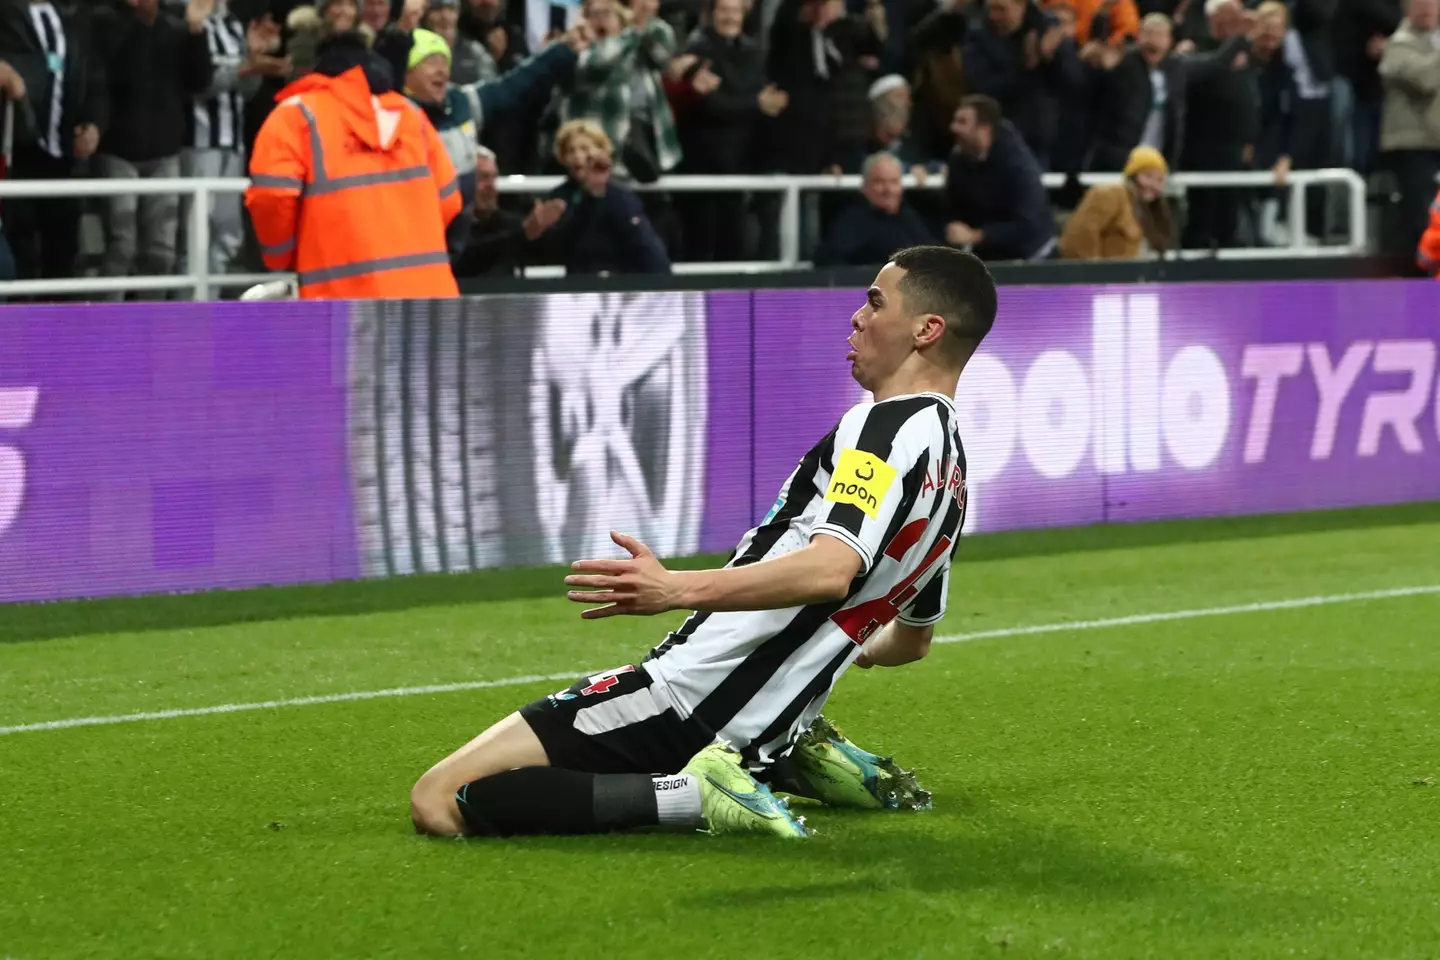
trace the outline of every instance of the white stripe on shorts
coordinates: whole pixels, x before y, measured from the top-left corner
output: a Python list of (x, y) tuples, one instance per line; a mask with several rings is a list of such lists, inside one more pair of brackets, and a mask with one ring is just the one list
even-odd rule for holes
[(602, 702), (593, 706), (582, 708), (576, 713), (573, 723), (574, 728), (581, 733), (592, 736), (616, 730), (662, 714), (669, 706), (658, 701), (647, 687)]

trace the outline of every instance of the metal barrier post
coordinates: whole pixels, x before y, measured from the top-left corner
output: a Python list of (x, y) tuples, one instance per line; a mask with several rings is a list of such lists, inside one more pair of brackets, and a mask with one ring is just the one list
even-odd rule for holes
[(1288, 215), (1290, 234), (1290, 248), (1299, 249), (1305, 247), (1306, 231), (1306, 213), (1304, 199), (1304, 175), (1291, 172), (1289, 180)]
[(1365, 179), (1349, 170), (1349, 176), (1344, 179), (1349, 190), (1350, 210), (1350, 253), (1364, 253), (1368, 251), (1369, 244), (1368, 233), (1368, 211), (1366, 205), (1367, 186)]
[(792, 183), (783, 187), (779, 226), (780, 236), (780, 257), (786, 267), (792, 268), (798, 265), (800, 258), (800, 192), (798, 186)]
[(190, 273), (193, 280), (192, 292), (193, 301), (202, 302), (210, 299), (209, 229), (210, 225), (210, 190), (203, 184), (196, 184), (190, 207), (190, 221), (187, 226), (188, 252)]

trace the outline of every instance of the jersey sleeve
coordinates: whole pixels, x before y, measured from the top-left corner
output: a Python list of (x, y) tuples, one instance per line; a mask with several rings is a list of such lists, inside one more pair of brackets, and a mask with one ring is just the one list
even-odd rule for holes
[(898, 619), (905, 624), (912, 626), (928, 626), (939, 622), (945, 615), (947, 609), (946, 602), (950, 577), (950, 564), (946, 563), (942, 570), (938, 572), (920, 592), (901, 608)]
[(905, 481), (924, 448), (917, 453), (903, 438), (904, 428), (915, 411), (903, 401), (858, 406), (845, 415), (836, 430), (830, 476), (822, 496), (822, 509), (810, 536), (830, 535), (852, 547), (862, 558), (861, 574), (868, 572), (883, 551), (894, 518), (909, 513), (919, 489), (913, 483), (907, 494)]

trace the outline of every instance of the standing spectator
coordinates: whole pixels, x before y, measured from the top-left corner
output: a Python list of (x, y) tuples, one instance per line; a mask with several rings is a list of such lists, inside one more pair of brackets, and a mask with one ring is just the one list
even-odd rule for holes
[[(49, 2), (8, 3), (0, 17), (0, 58), (6, 62), (0, 73), (0, 85), (15, 111), (13, 154), (7, 177), (24, 180), (65, 180), (75, 175), (77, 161), (87, 160), (97, 149), (107, 110), (103, 73), (95, 59), (90, 26), (78, 13)], [(79, 249), (80, 198), (12, 199), (4, 202), (4, 232), (13, 253), (16, 271), (20, 279), (55, 279), (73, 277)]]
[[(1335, 77), (1335, 38), (1333, 32), (1338, 0), (1289, 0), (1287, 7), (1289, 27), (1283, 38), (1283, 56), (1294, 76), (1295, 98), (1293, 106), (1294, 131), (1290, 159), (1292, 168), (1306, 170), (1326, 168), (1333, 164), (1333, 81)], [(1323, 238), (1327, 233), (1326, 189), (1322, 186), (1306, 189), (1307, 231)]]
[(1348, 104), (1348, 110), (1337, 109), (1336, 115), (1343, 123), (1347, 114), (1350, 122), (1340, 132), (1344, 145), (1343, 164), (1368, 174), (1379, 143), (1384, 96), (1377, 67), (1386, 48), (1386, 40), (1399, 26), (1402, 16), (1399, 0), (1340, 0), (1334, 31), (1337, 58), (1336, 95)]
[(370, 32), (372, 36), (378, 36), (391, 22), (394, 17), (394, 7), (391, 0), (360, 0), (360, 18), (362, 23)]
[(884, 30), (886, 21), (880, 2), (869, 2), (867, 17), (852, 15), (839, 17), (826, 28), (824, 37), (838, 54), (838, 64), (832, 75), (833, 117), (834, 127), (832, 132), (838, 156), (828, 169), (836, 174), (843, 171), (846, 157), (853, 157), (851, 169), (858, 169), (866, 153), (866, 144), (871, 134), (871, 112), (868, 92), (880, 61), (882, 40), (877, 30)]
[(296, 76), (301, 76), (314, 70), (318, 44), (329, 37), (355, 30), (358, 26), (372, 41), (375, 34), (368, 26), (358, 25), (358, 8), (355, 0), (320, 0), (316, 5), (306, 4), (294, 7), (287, 15), (285, 23), (289, 36), (285, 46), (286, 55)]
[(907, 42), (912, 32), (935, 8), (934, 0), (850, 0), (849, 11), (853, 18), (863, 21), (878, 42), (874, 67), (880, 74), (901, 73), (906, 69), (908, 59)]
[(950, 245), (972, 248), (977, 255), (988, 260), (1026, 260), (1047, 258), (1055, 247), (1055, 226), (1037, 162), (1017, 130), (1003, 117), (999, 105), (991, 98), (981, 95), (967, 96), (957, 110), (951, 127), (957, 144), (949, 164), (945, 190), (950, 220), (945, 229), (945, 239)]
[(1107, 45), (1093, 44), (1082, 51), (1082, 56), (1095, 70), (1092, 143), (1088, 167), (1093, 170), (1113, 171), (1125, 168), (1135, 147), (1143, 145), (1160, 151), (1170, 164), (1178, 163), (1185, 135), (1187, 74), (1182, 58), (1172, 55), (1172, 21), (1162, 13), (1147, 14), (1140, 26), (1138, 45), (1125, 52)]
[(833, 81), (842, 64), (842, 55), (827, 33), (828, 27), (844, 15), (844, 0), (782, 0), (774, 18), (766, 74), (787, 97), (784, 110), (764, 124), (760, 138), (767, 152), (765, 168), (772, 171), (811, 176), (841, 162), (835, 141)]
[[(211, 87), (214, 71), (206, 30), (216, 0), (190, 0), (181, 19), (160, 8), (158, 0), (127, 0), (127, 8), (97, 14), (97, 44), (105, 71), (111, 115), (102, 135), (97, 159), (102, 176), (113, 178), (173, 179), (181, 174), (180, 152), (184, 144), (192, 101)], [(111, 197), (105, 206), (106, 249), (102, 266), (107, 277), (174, 273), (177, 257), (179, 197), (173, 194)]]
[(896, 251), (907, 247), (934, 243), (934, 237), (916, 212), (903, 202), (902, 164), (890, 153), (875, 153), (864, 162), (864, 182), (861, 189), (862, 198), (854, 202), (837, 216), (814, 258), (815, 267), (882, 264)]
[(521, 265), (529, 260), (530, 245), (559, 220), (567, 208), (564, 199), (554, 198), (535, 201), (529, 214), (525, 217), (499, 207), (497, 185), (499, 172), (493, 152), (480, 146), (476, 159), (473, 207), (468, 215), (467, 246), (453, 265), (456, 278), (470, 278), (488, 275), (516, 275)]
[(480, 41), (459, 32), (459, 0), (432, 0), (422, 19), (423, 26), (445, 39), (451, 51), (451, 82), (461, 85), (465, 85), (493, 79), (499, 74), (495, 61), (488, 48)]
[[(273, 55), (279, 44), (278, 31), (269, 32), (258, 23), (247, 29), (222, 0), (217, 0), (215, 9), (203, 25), (214, 73), (210, 88), (190, 109), (187, 143), (181, 152), (181, 174), (188, 177), (231, 178), (246, 176), (245, 125), (245, 102), (258, 91), (263, 75), (279, 76), (288, 73), (290, 64)], [(209, 195), (209, 270), (214, 273), (225, 273), (241, 248), (244, 236), (243, 199), (238, 192)], [(193, 196), (182, 196), (179, 218), (181, 239), (188, 235)], [(183, 273), (188, 265), (188, 248), (181, 242), (178, 259)]]
[(656, 16), (657, 0), (634, 0), (634, 24), (626, 27), (623, 18), (630, 15), (613, 0), (586, 0), (583, 10), (596, 39), (579, 57), (570, 91), (558, 99), (557, 112), (561, 125), (573, 119), (588, 118), (597, 121), (622, 154), (616, 160), (616, 173), (648, 183), (675, 167), (682, 157), (682, 151), (660, 75), (675, 53), (676, 43), (671, 26)]
[[(735, 175), (749, 172), (753, 159), (753, 135), (762, 116), (778, 114), (785, 106), (785, 95), (773, 86), (766, 85), (759, 46), (741, 32), (745, 13), (744, 0), (711, 0), (708, 19), (688, 44), (680, 63), (696, 96), (680, 120), (679, 129), (684, 158), (679, 171), (689, 174)], [(744, 260), (745, 242), (741, 198), (731, 193), (697, 193), (682, 195), (686, 258), (703, 262)]]
[(1148, 145), (1133, 149), (1124, 169), (1125, 178), (1121, 183), (1096, 185), (1090, 188), (1068, 221), (1058, 244), (1061, 256), (1068, 259), (1134, 259), (1146, 254), (1162, 254), (1173, 247), (1175, 238), (1170, 208), (1165, 194), (1168, 166), (1159, 151)]
[(952, 140), (948, 128), (955, 110), (968, 89), (964, 74), (962, 53), (968, 35), (970, 19), (967, 0), (941, 0), (940, 4), (912, 31), (908, 46), (910, 61), (905, 73), (914, 77), (912, 131), (920, 151), (928, 157), (938, 158), (948, 153)]
[[(1254, 77), (1258, 114), (1258, 133), (1252, 159), (1252, 166), (1272, 170), (1277, 184), (1283, 185), (1292, 169), (1299, 131), (1298, 89), (1294, 70), (1284, 56), (1285, 39), (1290, 35), (1287, 10), (1279, 0), (1265, 0), (1256, 11), (1256, 20), (1249, 51), (1249, 70)], [(1269, 190), (1262, 200), (1256, 240), (1271, 245), (1280, 245), (1273, 232), (1280, 208), (1280, 195)]]
[(1062, 111), (1071, 105), (1072, 93), (1083, 81), (1083, 73), (1074, 44), (1056, 18), (1024, 0), (987, 0), (985, 20), (970, 32), (964, 54), (965, 70), (972, 92), (989, 96), (999, 103), (1004, 114), (1021, 134), (1042, 170), (1048, 169), (1052, 152), (1058, 139)]
[(647, 217), (638, 197), (631, 191), (611, 181), (614, 147), (604, 129), (593, 119), (568, 120), (556, 134), (555, 157), (567, 172), (566, 180), (549, 195), (565, 202), (562, 218), (544, 235), (543, 241), (565, 267), (567, 274), (619, 273), (650, 274), (670, 273), (671, 265), (663, 243)]
[(1434, 190), (1436, 174), (1440, 172), (1440, 0), (1410, 0), (1406, 16), (1388, 43), (1378, 70), (1386, 92), (1380, 146), (1398, 182), (1401, 204), (1398, 249), (1409, 254), (1426, 226), (1426, 205)]
[[(1187, 73), (1186, 128), (1180, 166), (1186, 171), (1238, 171), (1251, 166), (1259, 131), (1258, 105), (1254, 94), (1252, 73), (1245, 68), (1249, 23), (1237, 0), (1206, 0), (1204, 7), (1211, 39), (1218, 46), (1209, 62), (1211, 68)], [(1187, 195), (1188, 212), (1182, 239), (1185, 247), (1207, 249), (1232, 247), (1238, 242), (1240, 195), (1232, 188), (1192, 188)]]

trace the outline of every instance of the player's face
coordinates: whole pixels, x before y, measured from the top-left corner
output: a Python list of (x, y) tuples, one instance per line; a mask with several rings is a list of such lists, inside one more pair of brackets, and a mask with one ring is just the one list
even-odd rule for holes
[(892, 375), (913, 349), (915, 337), (913, 318), (908, 316), (898, 284), (907, 271), (888, 263), (880, 272), (866, 294), (866, 302), (852, 316), (852, 333), (849, 339), (851, 350), (846, 358), (852, 363), (852, 376), (864, 387), (872, 392)]

